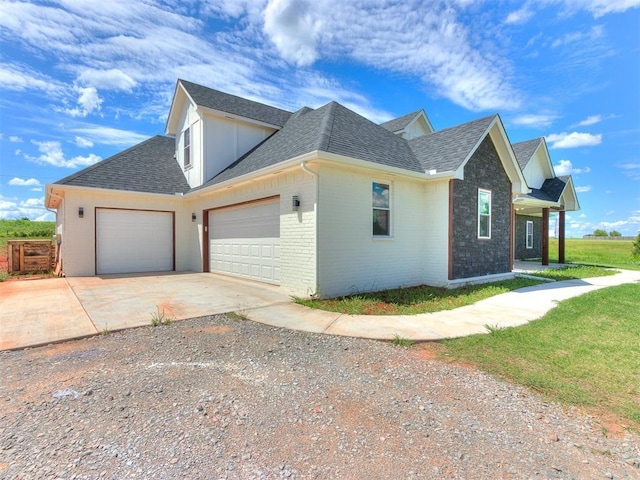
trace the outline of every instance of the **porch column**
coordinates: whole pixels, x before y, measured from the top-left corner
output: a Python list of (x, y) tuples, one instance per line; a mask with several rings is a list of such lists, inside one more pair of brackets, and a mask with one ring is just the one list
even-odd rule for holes
[(561, 265), (565, 263), (565, 210), (560, 210), (558, 218), (559, 225), (558, 232), (558, 261)]
[(542, 208), (542, 218), (541, 247), (542, 265), (549, 265), (549, 208)]

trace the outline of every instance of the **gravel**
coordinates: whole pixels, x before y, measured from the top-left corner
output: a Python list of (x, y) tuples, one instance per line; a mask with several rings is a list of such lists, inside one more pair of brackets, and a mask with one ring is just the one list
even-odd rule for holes
[(217, 315), (174, 323), (168, 326), (139, 328), (56, 345), (0, 354), (0, 479), (56, 479), (276, 479), (389, 478), (424, 479), (548, 478), (571, 479), (640, 478), (640, 436), (626, 432), (609, 438), (595, 419), (544, 401), (531, 391), (508, 384), (476, 370), (434, 359), (428, 346), (398, 347), (388, 343), (290, 331)]

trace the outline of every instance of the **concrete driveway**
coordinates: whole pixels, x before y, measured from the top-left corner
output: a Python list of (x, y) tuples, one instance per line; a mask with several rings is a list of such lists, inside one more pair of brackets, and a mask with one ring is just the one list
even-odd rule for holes
[(61, 278), (0, 283), (0, 350), (39, 345), (72, 338), (77, 338), (103, 332), (151, 324), (152, 318), (158, 311), (167, 317), (178, 320), (233, 311), (237, 312), (291, 302), (289, 297), (281, 293), (279, 287), (207, 273), (162, 273), (162, 274)]

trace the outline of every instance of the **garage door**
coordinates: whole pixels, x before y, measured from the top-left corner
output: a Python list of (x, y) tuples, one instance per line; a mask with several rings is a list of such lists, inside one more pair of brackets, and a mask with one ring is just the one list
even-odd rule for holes
[(209, 212), (210, 272), (222, 273), (274, 284), (280, 284), (280, 216), (279, 199), (272, 199), (262, 202), (255, 202), (245, 205), (214, 210)]
[(96, 274), (131, 273), (161, 271), (169, 271), (174, 269), (173, 260), (173, 213), (166, 212), (111, 209), (96, 209)]

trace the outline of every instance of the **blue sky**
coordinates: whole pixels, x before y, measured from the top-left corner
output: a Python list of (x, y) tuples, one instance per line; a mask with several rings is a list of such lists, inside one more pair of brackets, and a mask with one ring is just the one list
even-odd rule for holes
[(188, 0), (55, 0), (36, 2), (0, 1), (0, 218), (54, 219), (43, 207), (44, 186), (152, 136), (163, 132), (177, 77), (294, 111), (303, 106), (318, 107), (333, 99), (378, 123), (423, 108), (437, 130), (499, 112), (512, 142), (545, 136), (557, 175), (573, 174), (582, 210), (568, 214), (567, 235), (576, 237), (600, 228), (634, 236), (640, 229), (640, 0), (543, 0), (519, 2), (487, 0), (393, 1), (348, 2), (343, 0), (219, 0), (207, 2)]

